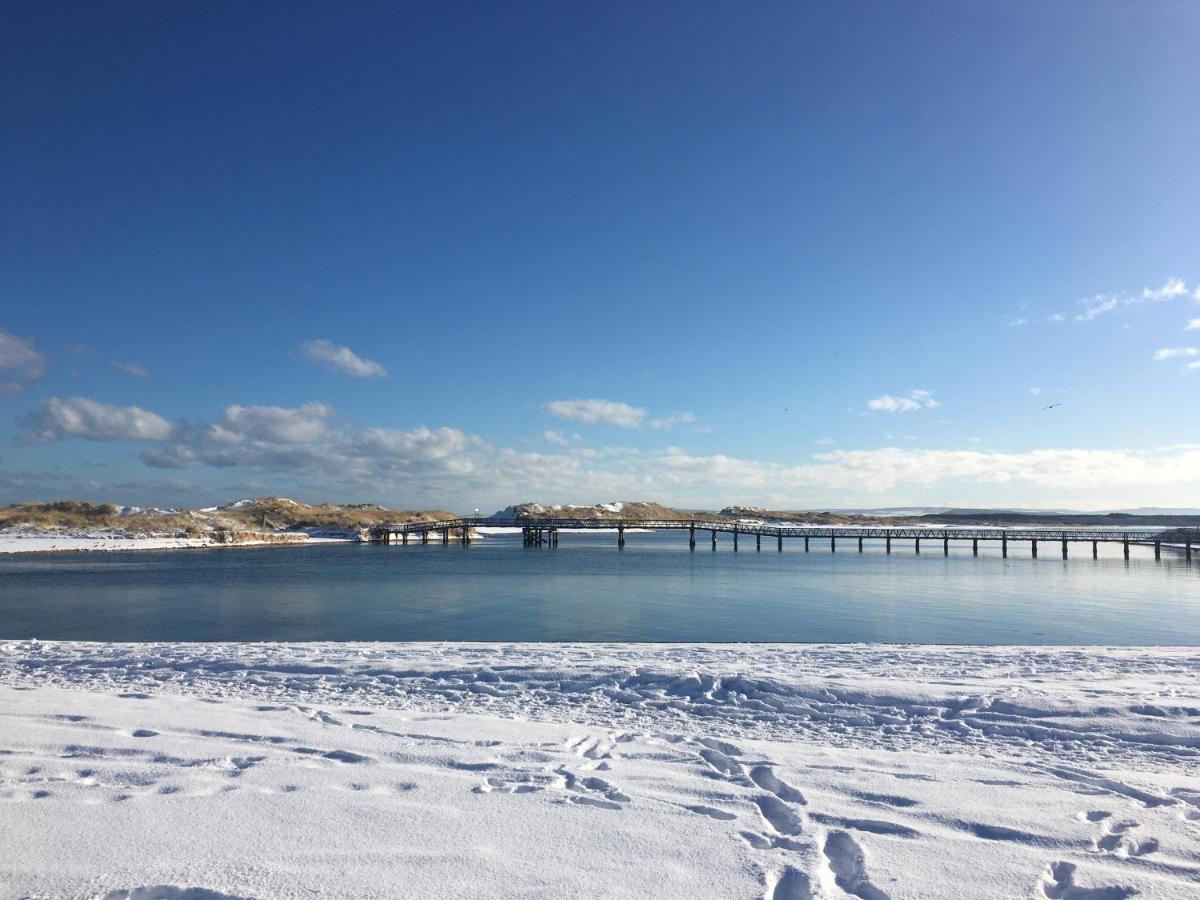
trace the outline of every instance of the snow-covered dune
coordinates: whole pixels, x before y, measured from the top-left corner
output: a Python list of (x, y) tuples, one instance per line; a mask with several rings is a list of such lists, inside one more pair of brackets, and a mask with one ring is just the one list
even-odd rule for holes
[(1190, 649), (1073, 649), (759, 645), (111, 644), (7, 642), (0, 652), (0, 896), (397, 896), (826, 897), (831, 898), (1024, 897), (1084, 900), (1195, 896), (1200, 885), (1200, 654)]

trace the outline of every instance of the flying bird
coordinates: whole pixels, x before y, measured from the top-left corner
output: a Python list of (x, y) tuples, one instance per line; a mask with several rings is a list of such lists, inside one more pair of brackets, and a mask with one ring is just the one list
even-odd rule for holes
[(1043, 411), (1052, 409), (1058, 407), (1062, 405), (1061, 403), (1054, 403), (1043, 407), (1042, 408)]

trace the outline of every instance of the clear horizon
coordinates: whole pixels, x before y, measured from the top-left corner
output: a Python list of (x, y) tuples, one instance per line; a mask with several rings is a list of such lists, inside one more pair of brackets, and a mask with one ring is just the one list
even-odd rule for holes
[(579, 504), (640, 499), (693, 508), (843, 509), (912, 506), (1094, 510), (1200, 506), (1200, 344), (1200, 171), (1199, 6), (1186, 3), (934, 4), (705, 9), (670, 3), (635, 9), (360, 4), (353, 11), (263, 3), (251, 7), (17, 6), (0, 40), (9, 128), (0, 160), (0, 503), (71, 498), (135, 505), (208, 506), (249, 495), (489, 511), (517, 502)]

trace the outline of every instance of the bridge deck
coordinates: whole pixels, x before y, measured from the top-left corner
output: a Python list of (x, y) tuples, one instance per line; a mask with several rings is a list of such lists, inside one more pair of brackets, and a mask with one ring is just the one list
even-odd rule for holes
[(699, 532), (705, 531), (780, 538), (877, 539), (908, 539), (994, 541), (1041, 541), (1200, 544), (1200, 529), (1168, 528), (1042, 528), (885, 526), (787, 526), (684, 519), (658, 520), (634, 520), (550, 518), (501, 519), (489, 517), (461, 517), (442, 521), (407, 523), (381, 526), (373, 530), (378, 537), (479, 528), (511, 528), (529, 531), (590, 530), (680, 530)]

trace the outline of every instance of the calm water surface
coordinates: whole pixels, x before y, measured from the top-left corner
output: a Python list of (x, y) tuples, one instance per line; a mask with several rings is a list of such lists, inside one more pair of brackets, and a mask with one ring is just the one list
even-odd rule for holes
[(559, 549), (524, 549), (517, 535), (490, 536), (469, 547), (349, 545), (227, 550), (18, 555), (0, 558), (0, 638), (197, 641), (244, 640), (475, 640), (768, 641), (1200, 645), (1200, 564), (1164, 550), (1162, 563), (1141, 547), (1127, 564), (1114, 546), (1092, 561), (1089, 544), (1074, 546), (1068, 563), (1049, 544), (1038, 561), (1028, 558), (1028, 545), (1012, 545), (1008, 561), (990, 549), (973, 559), (967, 544), (944, 558), (938, 543), (918, 557), (898, 543), (889, 557), (879, 547), (859, 555), (851, 542), (834, 556), (826, 548), (805, 555), (801, 542), (788, 542), (782, 555), (766, 539), (759, 554), (749, 538), (735, 555), (726, 536), (715, 554), (704, 541), (693, 554), (679, 534), (629, 534), (627, 549), (618, 553), (612, 534), (563, 534)]

